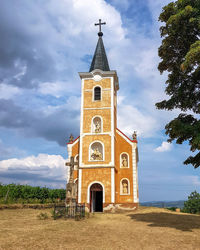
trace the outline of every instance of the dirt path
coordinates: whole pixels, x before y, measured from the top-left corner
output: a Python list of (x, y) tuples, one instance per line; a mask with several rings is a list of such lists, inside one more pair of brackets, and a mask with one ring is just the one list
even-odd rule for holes
[[(90, 249), (165, 249), (200, 249), (200, 216), (177, 213), (168, 211), (164, 209), (152, 208), (140, 208), (137, 212), (121, 214), (99, 214), (91, 215), (89, 219), (78, 221), (61, 219), (54, 221), (50, 216), (50, 210), (23, 209), (11, 210), (0, 210), (0, 249)], [(47, 212), (50, 218), (46, 220), (39, 220), (36, 216), (42, 212)]]

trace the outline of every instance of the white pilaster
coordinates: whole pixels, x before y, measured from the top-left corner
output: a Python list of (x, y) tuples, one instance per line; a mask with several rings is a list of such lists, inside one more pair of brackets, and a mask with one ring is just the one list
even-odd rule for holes
[(137, 176), (137, 160), (136, 153), (137, 153), (135, 145), (133, 145), (132, 148), (132, 156), (133, 172), (133, 200), (135, 203), (139, 202), (138, 196), (137, 193), (137, 187), (138, 183)]
[(111, 168), (111, 203), (115, 203), (115, 168)]

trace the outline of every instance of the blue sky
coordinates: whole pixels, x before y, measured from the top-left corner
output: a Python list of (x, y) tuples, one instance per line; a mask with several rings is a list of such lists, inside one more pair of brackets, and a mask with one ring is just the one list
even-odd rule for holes
[(167, 74), (161, 75), (156, 68), (160, 60), (157, 54), (157, 50), (161, 43), (158, 18), (161, 8), (170, 1), (148, 0), (83, 0), (53, 0), (41, 1), (10, 0), (2, 2), (0, 12), (0, 32), (1, 36), (0, 49), (0, 183), (16, 183), (65, 188), (66, 172), (65, 162), (67, 157), (66, 143), (71, 133), (76, 137), (79, 133), (80, 109), (80, 90), (81, 82), (77, 72), (87, 72), (97, 43), (97, 28), (93, 25), (100, 18), (108, 24), (103, 27), (104, 37), (104, 44), (107, 52), (110, 68), (118, 72), (120, 88), (118, 92), (118, 127), (130, 137), (134, 130), (138, 130), (139, 161), (139, 189), (140, 201), (173, 200), (185, 199), (194, 190), (200, 191), (200, 169), (194, 170), (192, 166), (186, 166), (182, 163), (190, 153), (187, 143), (183, 145), (168, 144), (164, 129), (165, 124), (178, 114), (177, 110), (171, 112), (156, 110), (155, 103), (166, 98), (164, 91)]

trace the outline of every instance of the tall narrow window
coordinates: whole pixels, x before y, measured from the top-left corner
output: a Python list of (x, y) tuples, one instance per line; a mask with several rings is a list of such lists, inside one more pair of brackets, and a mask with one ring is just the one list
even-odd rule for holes
[(94, 90), (94, 100), (101, 100), (101, 88), (99, 87), (95, 87)]

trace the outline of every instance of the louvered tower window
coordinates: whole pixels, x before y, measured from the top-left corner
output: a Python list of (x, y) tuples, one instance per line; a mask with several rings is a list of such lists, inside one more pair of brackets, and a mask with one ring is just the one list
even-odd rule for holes
[(101, 100), (101, 88), (99, 87), (95, 87), (94, 90), (94, 100)]

